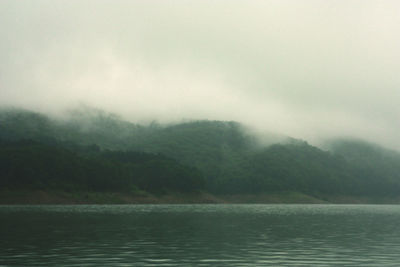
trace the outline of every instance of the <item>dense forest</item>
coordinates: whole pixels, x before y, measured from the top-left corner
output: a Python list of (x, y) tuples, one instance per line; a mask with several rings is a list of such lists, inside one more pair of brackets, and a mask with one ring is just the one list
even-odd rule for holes
[(2, 110), (0, 116), (0, 187), (10, 189), (27, 188), (36, 189), (81, 190), (134, 192), (140, 190), (161, 194), (167, 192), (209, 192), (215, 194), (252, 194), (287, 191), (300, 192), (314, 196), (333, 195), (382, 196), (396, 196), (400, 194), (400, 153), (358, 140), (332, 140), (326, 144), (325, 150), (310, 145), (306, 142), (286, 137), (264, 136), (263, 140), (247, 131), (240, 123), (217, 121), (196, 121), (164, 126), (154, 123), (145, 126), (131, 123), (123, 120), (117, 116), (100, 111), (90, 110), (73, 111), (68, 117), (54, 119), (41, 114), (22, 110)]
[(195, 168), (183, 165), (170, 158), (160, 155), (139, 152), (125, 151), (101, 151), (98, 146), (79, 147), (75, 146), (73, 150), (69, 144), (66, 148), (61, 144), (53, 142), (51, 145), (30, 140), (21, 140), (12, 142), (0, 141), (0, 187), (11, 189), (55, 189), (71, 191), (75, 190), (112, 191), (134, 192), (140, 189), (154, 193), (161, 193), (170, 191), (183, 192), (192, 192), (204, 189), (205, 182), (201, 173)]

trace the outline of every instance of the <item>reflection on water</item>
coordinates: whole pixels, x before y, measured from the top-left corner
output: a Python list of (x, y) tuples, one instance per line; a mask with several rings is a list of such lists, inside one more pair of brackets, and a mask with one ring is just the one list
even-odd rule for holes
[(0, 266), (210, 266), (379, 266), (400, 266), (400, 206), (382, 205), (132, 205), (85, 205), (83, 206), (0, 206)]

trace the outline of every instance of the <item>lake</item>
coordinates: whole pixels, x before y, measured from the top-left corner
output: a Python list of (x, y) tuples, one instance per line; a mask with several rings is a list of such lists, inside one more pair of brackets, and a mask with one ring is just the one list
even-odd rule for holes
[(201, 204), (197, 205), (70, 205), (0, 206), (0, 266), (400, 266), (400, 206), (392, 205), (266, 205), (262, 204), (236, 205), (220, 205)]

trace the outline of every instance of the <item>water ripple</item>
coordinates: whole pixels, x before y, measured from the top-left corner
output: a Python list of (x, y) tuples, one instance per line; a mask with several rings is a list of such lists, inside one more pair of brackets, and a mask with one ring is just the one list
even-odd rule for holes
[(0, 206), (0, 266), (197, 266), (398, 266), (400, 251), (400, 207), (389, 205), (259, 205), (114, 205), (50, 206)]

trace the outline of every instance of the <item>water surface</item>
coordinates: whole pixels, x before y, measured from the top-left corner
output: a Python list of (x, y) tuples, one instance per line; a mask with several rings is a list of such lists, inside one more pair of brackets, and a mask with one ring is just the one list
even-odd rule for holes
[(0, 206), (0, 266), (400, 266), (400, 206), (392, 205), (222, 205), (204, 205), (128, 205)]

